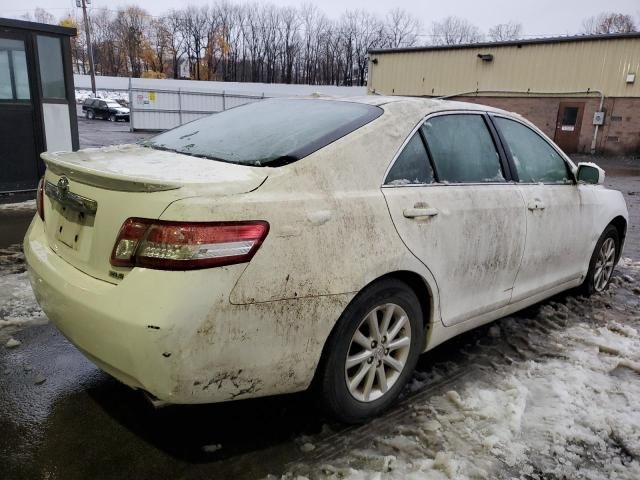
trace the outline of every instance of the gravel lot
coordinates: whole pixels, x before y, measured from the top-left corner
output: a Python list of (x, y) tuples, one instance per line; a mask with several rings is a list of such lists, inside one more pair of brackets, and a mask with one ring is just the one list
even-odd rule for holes
[[(311, 394), (301, 394), (207, 406), (177, 406), (154, 411), (141, 397), (97, 369), (60, 335), (36, 306), (24, 269), (23, 257), (17, 240), (25, 227), (17, 219), (33, 216), (33, 203), (15, 207), (0, 207), (0, 219), (14, 218), (10, 236), (0, 233), (0, 470), (3, 478), (91, 479), (130, 478), (212, 479), (217, 478), (343, 478), (423, 478), (574, 479), (640, 478), (640, 350), (640, 171), (638, 159), (596, 159), (608, 172), (606, 185), (624, 191), (632, 219), (626, 246), (611, 289), (605, 294), (586, 299), (569, 292), (461, 336), (422, 356), (416, 373), (396, 409), (364, 426), (347, 428), (329, 421), (318, 412)], [(128, 132), (128, 124), (81, 120), (81, 145), (90, 146), (142, 137)]]

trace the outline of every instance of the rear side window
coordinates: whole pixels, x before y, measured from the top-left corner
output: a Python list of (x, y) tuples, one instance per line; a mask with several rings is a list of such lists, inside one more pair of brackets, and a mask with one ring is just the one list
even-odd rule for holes
[(505, 182), (499, 156), (490, 133), (482, 116), (471, 114), (453, 114), (434, 117), (426, 121), (422, 127), (436, 172), (439, 181), (447, 183), (474, 183)]
[(270, 99), (244, 105), (191, 122), (141, 142), (143, 146), (237, 164), (257, 166), (278, 166), (296, 161), (369, 123), (384, 112), (380, 107), (355, 102), (312, 99)]
[(433, 173), (424, 144), (418, 132), (416, 132), (404, 148), (396, 160), (388, 174), (385, 183), (387, 185), (427, 184), (433, 182)]
[(498, 117), (493, 117), (495, 123), (500, 130), (517, 170), (519, 181), (525, 183), (573, 183), (566, 164), (562, 158), (546, 141), (530, 128), (518, 122), (509, 119)]

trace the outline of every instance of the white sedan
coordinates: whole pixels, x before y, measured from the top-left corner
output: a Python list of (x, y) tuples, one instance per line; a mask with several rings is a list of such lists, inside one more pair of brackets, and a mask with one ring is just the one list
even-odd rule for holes
[(271, 99), (242, 106), (186, 124), (138, 144), (41, 155), (48, 168), (39, 190), (38, 210), (24, 243), (34, 291), (44, 311), (70, 341), (98, 366), (131, 387), (145, 391), (158, 403), (207, 403), (301, 391), (313, 386), (330, 412), (345, 422), (360, 422), (384, 410), (394, 401), (411, 375), (419, 355), (454, 336), (576, 286), (588, 294), (606, 289), (624, 243), (628, 213), (621, 193), (603, 187), (604, 172), (593, 164), (574, 165), (544, 134), (520, 116), (485, 106), (434, 100), (374, 96), (355, 99)]

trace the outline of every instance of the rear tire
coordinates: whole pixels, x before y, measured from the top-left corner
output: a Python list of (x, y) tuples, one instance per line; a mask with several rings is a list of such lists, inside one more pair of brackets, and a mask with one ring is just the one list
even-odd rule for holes
[(591, 258), (586, 278), (580, 289), (583, 294), (589, 296), (595, 293), (600, 293), (605, 291), (609, 285), (619, 254), (620, 243), (618, 230), (613, 225), (609, 225), (602, 234), (597, 243)]
[(423, 347), (423, 315), (419, 300), (411, 288), (399, 280), (387, 279), (375, 283), (359, 293), (343, 313), (329, 339), (326, 346), (318, 384), (324, 406), (332, 416), (345, 423), (360, 423), (381, 413), (393, 403), (411, 376)]
[(95, 117), (95, 112), (94, 114), (93, 110), (87, 110), (86, 113), (86, 118), (90, 120), (93, 120)]

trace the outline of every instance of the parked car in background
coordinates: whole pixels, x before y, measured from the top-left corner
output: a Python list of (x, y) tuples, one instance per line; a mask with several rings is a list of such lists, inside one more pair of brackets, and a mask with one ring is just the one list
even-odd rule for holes
[(47, 170), (39, 188), (38, 210), (23, 245), (36, 297), (51, 321), (93, 362), (129, 386), (148, 392), (156, 402), (183, 403), (217, 402), (300, 391), (314, 385), (329, 411), (345, 422), (360, 422), (383, 411), (394, 401), (410, 377), (419, 355), (460, 333), (512, 313), (566, 289), (579, 286), (586, 295), (606, 290), (624, 244), (628, 213), (622, 193), (603, 187), (604, 172), (593, 164), (575, 164), (537, 128), (518, 115), (480, 105), (424, 99), (373, 96), (356, 99), (271, 99), (242, 106), (188, 123), (137, 144), (73, 152), (43, 153)]
[(85, 113), (85, 118), (90, 119), (99, 118), (112, 121), (113, 122), (121, 120), (125, 121), (129, 121), (130, 109), (121, 105), (114, 100), (94, 98), (86, 98), (82, 105), (82, 109)]

